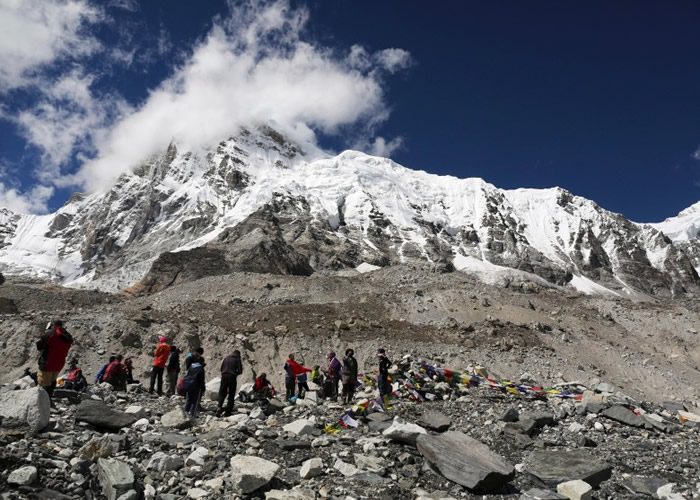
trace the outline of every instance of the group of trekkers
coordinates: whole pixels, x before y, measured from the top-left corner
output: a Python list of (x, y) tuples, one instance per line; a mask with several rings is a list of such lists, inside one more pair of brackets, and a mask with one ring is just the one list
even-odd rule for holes
[[(180, 379), (180, 350), (174, 345), (169, 345), (167, 337), (161, 336), (155, 349), (148, 393), (163, 395), (163, 375), (166, 375), (168, 397), (177, 394), (185, 397), (185, 411), (194, 417), (201, 406), (201, 399), (205, 392), (205, 367), (204, 350), (200, 346), (185, 357), (185, 375)], [(349, 348), (345, 352), (342, 364), (334, 351), (327, 355), (327, 367), (322, 368), (317, 364), (311, 369), (296, 361), (292, 352), (284, 364), (286, 400), (303, 399), (309, 390), (307, 375), (319, 387), (321, 396), (336, 401), (340, 395), (344, 404), (352, 403), (358, 382), (358, 363), (354, 356), (354, 350)], [(62, 321), (54, 320), (47, 325), (47, 329), (37, 343), (37, 347), (40, 352), (39, 365), (36, 381), (52, 397), (73, 339), (64, 326)], [(221, 365), (221, 380), (218, 396), (217, 416), (232, 414), (237, 388), (237, 378), (243, 371), (240, 350), (235, 350), (225, 357)], [(114, 390), (126, 390), (126, 385), (140, 383), (133, 378), (133, 361), (117, 354), (101, 367), (95, 378), (96, 383), (106, 382), (113, 386)], [(379, 362), (377, 383), (380, 397), (390, 393), (389, 370), (392, 364), (382, 348), (377, 353)], [(276, 396), (276, 391), (264, 372), (255, 378), (251, 396), (253, 400), (264, 401)], [(80, 392), (87, 389), (88, 382), (74, 360), (68, 374), (62, 378), (64, 388)], [(339, 387), (342, 381), (342, 391), (339, 395)]]

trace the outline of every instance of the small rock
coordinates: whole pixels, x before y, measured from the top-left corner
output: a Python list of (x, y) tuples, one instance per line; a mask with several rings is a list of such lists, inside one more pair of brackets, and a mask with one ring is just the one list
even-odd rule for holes
[(323, 462), (321, 458), (316, 457), (305, 461), (302, 465), (300, 472), (300, 477), (303, 479), (309, 479), (315, 477), (319, 475), (323, 472)]
[(32, 466), (26, 466), (15, 470), (8, 475), (7, 482), (10, 484), (21, 486), (27, 486), (33, 483), (37, 478), (38, 472), (36, 467)]
[(347, 477), (351, 477), (359, 473), (359, 469), (353, 465), (345, 462), (340, 459), (337, 459), (333, 467), (340, 472), (343, 476)]
[(235, 491), (241, 494), (248, 494), (268, 484), (272, 479), (280, 468), (280, 466), (270, 461), (256, 457), (244, 455), (235, 455), (230, 461), (232, 471), (229, 479)]
[(557, 492), (570, 500), (592, 500), (592, 487), (584, 481), (580, 480), (574, 480), (566, 482), (557, 485)]
[(192, 420), (188, 414), (183, 411), (185, 410), (181, 408), (177, 408), (161, 416), (161, 425), (168, 428), (182, 429), (186, 429), (192, 425)]
[(209, 454), (209, 450), (204, 447), (198, 447), (189, 455), (185, 461), (185, 466), (190, 466), (195, 465), (204, 466), (206, 460)]
[(313, 433), (315, 427), (313, 422), (309, 420), (305, 419), (299, 419), (288, 424), (282, 427), (284, 431), (289, 432), (298, 436), (309, 435)]
[(116, 500), (122, 494), (132, 489), (134, 481), (134, 477), (133, 473), (127, 464), (121, 461), (114, 459), (107, 459), (99, 458), (97, 464), (99, 481), (104, 495), (110, 500)]

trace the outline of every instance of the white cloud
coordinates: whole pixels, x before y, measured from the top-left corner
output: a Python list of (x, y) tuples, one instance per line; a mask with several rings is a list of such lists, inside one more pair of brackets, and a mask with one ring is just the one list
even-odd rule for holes
[[(209, 145), (236, 132), (240, 126), (273, 121), (285, 129), (303, 133), (306, 139), (314, 139), (313, 129), (329, 135), (340, 133), (347, 126), (361, 124), (370, 135), (375, 126), (388, 118), (381, 71), (393, 72), (409, 63), (410, 55), (398, 48), (371, 54), (362, 49), (353, 47), (348, 55), (341, 57), (333, 50), (304, 41), (301, 36), (309, 15), (305, 9), (291, 9), (287, 0), (261, 2), (252, 0), (236, 7), (228, 17), (217, 19), (211, 31), (193, 50), (189, 58), (165, 81), (152, 92), (140, 108), (118, 122), (102, 139), (95, 137), (98, 153), (95, 159), (86, 163), (71, 180), (92, 189), (104, 187), (120, 174), (166, 146), (173, 139), (187, 147)], [(383, 139), (374, 141), (376, 148), (388, 153), (400, 144), (400, 140), (387, 141)]]
[(54, 187), (39, 185), (34, 187), (29, 192), (23, 193), (19, 192), (16, 188), (9, 187), (0, 181), (0, 207), (7, 208), (16, 213), (28, 214), (47, 213), (48, 209), (47, 205), (49, 200), (52, 196), (54, 191)]
[(111, 0), (108, 2), (108, 6), (122, 9), (127, 10), (133, 12), (137, 12), (140, 8), (138, 1), (134, 0)]
[(700, 145), (693, 154), (692, 157), (697, 160), (700, 160)]
[(93, 53), (100, 49), (100, 43), (83, 29), (86, 24), (97, 22), (101, 17), (100, 11), (86, 2), (75, 0), (0, 0), (0, 92), (27, 85), (31, 82), (35, 70), (68, 55), (76, 57)]
[(404, 144), (404, 141), (402, 137), (397, 137), (387, 142), (383, 137), (380, 136), (375, 138), (373, 143), (371, 145), (369, 150), (372, 155), (380, 156), (385, 157), (389, 157), (396, 151), (402, 148)]
[(16, 116), (9, 116), (4, 112), (3, 117), (15, 123), (24, 139), (42, 151), (42, 164), (33, 172), (41, 182), (50, 182), (59, 179), (61, 174), (60, 166), (70, 159), (75, 152), (94, 153), (93, 141), (105, 133), (110, 123), (130, 110), (125, 102), (113, 94), (102, 100), (92, 92), (93, 77), (83, 75), (79, 69), (75, 69), (54, 81), (48, 82), (43, 94), (35, 106), (22, 111)]
[(386, 49), (379, 52), (375, 55), (376, 60), (383, 68), (392, 73), (407, 68), (413, 64), (413, 60), (409, 52), (398, 48), (389, 48), (391, 49)]

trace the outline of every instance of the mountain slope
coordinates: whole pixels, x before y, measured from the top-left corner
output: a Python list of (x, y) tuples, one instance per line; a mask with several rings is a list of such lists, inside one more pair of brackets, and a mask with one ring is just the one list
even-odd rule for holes
[(525, 273), (533, 279), (590, 292), (629, 295), (675, 296), (699, 292), (700, 281), (692, 260), (698, 242), (677, 245), (651, 225), (638, 224), (560, 189), (504, 191), (479, 179), (460, 179), (411, 170), (388, 160), (353, 151), (315, 159), (270, 127), (246, 130), (209, 150), (182, 153), (173, 143), (165, 152), (119, 178), (108, 192), (74, 197), (53, 215), (23, 216), (0, 210), (0, 270), (6, 274), (31, 274), (70, 285), (119, 290), (135, 285), (134, 292), (150, 292), (202, 276), (238, 271), (298, 274), (354, 268), (366, 262), (377, 267), (406, 262), (444, 272), (456, 269), (506, 277)]

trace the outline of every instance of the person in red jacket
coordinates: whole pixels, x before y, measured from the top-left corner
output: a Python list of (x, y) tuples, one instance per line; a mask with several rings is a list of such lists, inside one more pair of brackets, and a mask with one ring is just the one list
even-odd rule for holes
[(159, 343), (155, 350), (154, 354), (155, 358), (151, 374), (149, 393), (153, 393), (157, 379), (157, 392), (159, 396), (162, 395), (163, 378), (163, 374), (168, 361), (171, 349), (170, 345), (167, 344), (167, 338), (162, 335), (159, 339)]
[(58, 373), (63, 369), (68, 352), (73, 342), (73, 338), (63, 326), (63, 322), (59, 320), (54, 320), (47, 325), (47, 330), (42, 336), (36, 344), (38, 349), (41, 353), (38, 360), (38, 375), (37, 379), (38, 385), (44, 388), (51, 398), (57, 383)]
[(301, 374), (311, 372), (311, 370), (296, 362), (295, 359), (295, 355), (290, 353), (284, 366), (285, 376), (286, 398), (288, 401), (295, 395), (296, 385), (296, 377)]

